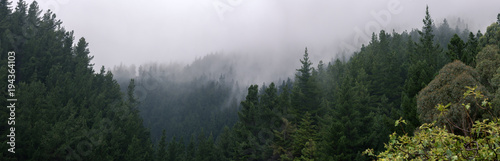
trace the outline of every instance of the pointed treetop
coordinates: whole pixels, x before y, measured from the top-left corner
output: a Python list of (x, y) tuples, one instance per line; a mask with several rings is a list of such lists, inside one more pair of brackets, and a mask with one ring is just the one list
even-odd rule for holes
[(306, 80), (310, 77), (311, 72), (311, 67), (312, 63), (310, 62), (308, 54), (308, 50), (306, 46), (305, 51), (303, 58), (300, 61), (302, 64), (301, 68), (296, 70), (301, 73), (299, 74), (301, 75), (297, 75), (297, 77), (302, 78)]
[(500, 12), (497, 16), (497, 23), (500, 24)]
[(10, 14), (11, 10), (9, 6), (11, 5), (11, 2), (7, 0), (0, 0), (0, 16), (5, 17), (6, 17), (7, 14)]
[(421, 37), (422, 35), (423, 40), (427, 40), (428, 41), (433, 39), (434, 35), (432, 35), (433, 28), (433, 21), (430, 15), (429, 11), (429, 7), (427, 5), (426, 10), (426, 15), (424, 19), (423, 20), (424, 26), (422, 30)]

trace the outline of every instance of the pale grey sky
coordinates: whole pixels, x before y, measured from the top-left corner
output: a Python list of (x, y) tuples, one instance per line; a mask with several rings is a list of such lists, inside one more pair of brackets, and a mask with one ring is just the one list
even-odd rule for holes
[(460, 17), (469, 23), (469, 28), (475, 32), (479, 29), (484, 32), (485, 28), (496, 20), (496, 16), (500, 11), (500, 1), (494, 0), (473, 1), (457, 0), (384, 0), (380, 1), (366, 0), (359, 1), (315, 0), (145, 0), (141, 1), (121, 0), (38, 0), (40, 6), (44, 11), (50, 7), (63, 22), (66, 29), (75, 31), (75, 43), (82, 35), (90, 44), (90, 50), (97, 68), (105, 64), (108, 69), (121, 63), (138, 65), (149, 62), (171, 62), (190, 63), (197, 57), (216, 52), (233, 53), (243, 53), (260, 57), (273, 57), (277, 60), (286, 55), (297, 59), (294, 65), (298, 63), (298, 58), (302, 56), (304, 47), (308, 46), (314, 65), (321, 59), (328, 62), (339, 50), (350, 46), (359, 47), (352, 39), (358, 34), (358, 42), (367, 43), (360, 33), (368, 35), (381, 29), (401, 31), (421, 28), (426, 5), (429, 5), (431, 16), (440, 24), (443, 18), (455, 18)]

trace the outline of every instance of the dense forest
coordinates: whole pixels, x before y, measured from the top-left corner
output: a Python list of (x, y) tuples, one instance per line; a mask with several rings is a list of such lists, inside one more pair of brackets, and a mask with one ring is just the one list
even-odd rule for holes
[[(483, 32), (473, 33), (458, 25), (452, 30), (446, 19), (437, 26), (427, 8), (423, 14), (423, 28), (399, 33), (383, 31), (372, 34), (371, 41), (346, 58), (316, 63), (311, 62), (307, 47), (304, 52), (294, 76), (258, 85), (240, 81), (237, 66), (226, 54), (210, 54), (187, 65), (144, 64), (139, 67), (122, 65), (109, 69), (94, 71), (88, 43), (83, 37), (75, 41), (74, 32), (66, 30), (51, 11), (42, 12), (36, 1), (30, 4), (20, 0), (15, 5), (6, 0), (0, 0), (0, 63), (7, 64), (9, 51), (16, 52), (16, 73), (17, 105), (15, 154), (9, 151), (8, 137), (2, 137), (0, 160), (246, 160), (360, 160), (383, 159), (407, 160), (412, 159), (433, 160), (437, 159), (498, 160), (500, 154), (498, 117), (500, 113), (500, 17)], [(9, 135), (9, 124), (0, 124), (0, 133), (4, 136)], [(8, 120), (11, 112), (6, 109), (0, 111), (0, 120)], [(6, 78), (9, 66), (2, 64), (0, 77)], [(8, 81), (0, 81), (1, 91), (7, 91)], [(0, 102), (7, 105), (5, 92)]]

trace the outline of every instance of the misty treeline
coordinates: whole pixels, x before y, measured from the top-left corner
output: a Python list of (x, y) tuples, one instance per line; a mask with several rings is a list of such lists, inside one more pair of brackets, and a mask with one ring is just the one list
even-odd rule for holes
[(203, 129), (207, 132), (212, 132), (216, 137), (220, 134), (224, 126), (232, 126), (238, 119), (237, 114), (239, 107), (239, 102), (243, 99), (245, 94), (244, 87), (240, 87), (239, 82), (235, 80), (234, 70), (221, 55), (213, 54), (197, 60), (188, 66), (172, 65), (167, 66), (155, 64), (149, 64), (141, 66), (137, 69), (137, 75), (135, 74), (136, 70), (133, 66), (128, 67), (121, 65), (114, 68), (113, 73), (117, 81), (122, 87), (122, 91), (126, 91), (126, 86), (132, 79), (136, 80), (136, 95), (141, 102), (138, 107), (140, 114), (144, 120), (144, 125), (151, 130), (153, 141), (156, 142), (160, 139), (163, 129), (167, 130), (166, 138), (178, 137), (183, 137), (183, 140), (187, 142), (190, 136), (196, 134)]
[[(88, 44), (84, 38), (74, 41), (73, 31), (69, 31), (64, 28), (61, 21), (50, 11), (43, 13), (36, 2), (29, 4), (21, 0), (14, 4), (6, 0), (0, 0), (0, 45), (1, 77), (7, 78), (7, 52), (15, 50), (16, 56), (16, 98), (18, 99), (16, 112), (15, 154), (6, 151), (11, 146), (6, 143), (8, 139), (9, 126), (5, 123), (0, 124), (1, 141), (0, 148), (1, 160), (154, 160), (154, 150), (149, 130), (145, 128), (137, 110), (137, 101), (133, 98), (134, 83), (130, 82), (127, 93), (120, 92), (120, 87), (110, 72), (106, 72), (103, 66), (100, 71), (94, 71), (91, 62), (92, 58), (89, 54)], [(6, 99), (7, 81), (0, 81), (2, 93), (1, 105), (7, 105)], [(9, 117), (9, 110), (0, 110), (0, 119), (7, 121)]]
[[(383, 152), (378, 157), (392, 157), (402, 152), (383, 144), (393, 145), (396, 136), (421, 137), (420, 125), (435, 122), (435, 126), (446, 127), (444, 132), (458, 136), (470, 137), (470, 127), (476, 121), (492, 120), (486, 129), (498, 133), (499, 127), (494, 120), (499, 114), (500, 93), (498, 89), (500, 82), (500, 27), (497, 21), (487, 28), (485, 33), (473, 33), (460, 28), (452, 29), (445, 21), (437, 27), (427, 11), (422, 29), (399, 33), (382, 31), (373, 34), (370, 42), (345, 60), (337, 59), (329, 62), (313, 64), (309, 59), (307, 47), (294, 77), (258, 86), (239, 81), (240, 70), (234, 70), (238, 63), (231, 63), (225, 55), (214, 54), (198, 59), (188, 66), (153, 64), (147, 64), (139, 67), (119, 66), (114, 68), (112, 73), (103, 68), (94, 72), (88, 45), (84, 38), (74, 41), (73, 31), (67, 31), (50, 11), (42, 13), (35, 1), (29, 5), (21, 0), (12, 5), (6, 0), (0, 0), (0, 54), (0, 61), (7, 65), (7, 51), (16, 51), (16, 84), (19, 103), (16, 113), (16, 154), (7, 153), (8, 144), (0, 144), (2, 160), (354, 160), (364, 160), (373, 159), (362, 153), (367, 149), (373, 149), (371, 153)], [(499, 138), (484, 132), (471, 139), (491, 139), (475, 144), (495, 149)], [(463, 96), (468, 87), (474, 87), (470, 94), (489, 98), (486, 102)], [(479, 158), (493, 154), (490, 159), (498, 161), (498, 150), (494, 150), (486, 155), (471, 156)], [(408, 159), (425, 156), (432, 153), (421, 154), (417, 152), (406, 154)], [(8, 120), (9, 114), (7, 110), (0, 110), (0, 120)], [(0, 124), (1, 135), (8, 135), (8, 124)], [(8, 81), (0, 81), (1, 90), (6, 91)], [(451, 159), (462, 155), (455, 155), (441, 148)], [(481, 112), (482, 106), (492, 106), (488, 112)], [(468, 144), (462, 148), (480, 149)], [(1, 72), (0, 77), (7, 77), (7, 72)], [(433, 140), (431, 135), (420, 140)], [(443, 117), (439, 111), (449, 110)], [(0, 70), (7, 71), (7, 66), (0, 66)], [(6, 99), (0, 99), (1, 104), (7, 104)], [(395, 121), (406, 126), (394, 126)], [(465, 112), (460, 106), (468, 104)], [(1, 137), (2, 142), (7, 142), (7, 137)], [(420, 151), (431, 152), (428, 147)]]

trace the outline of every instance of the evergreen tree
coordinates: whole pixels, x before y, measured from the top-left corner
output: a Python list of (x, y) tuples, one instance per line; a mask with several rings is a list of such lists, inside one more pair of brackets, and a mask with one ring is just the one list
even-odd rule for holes
[(257, 116), (258, 104), (259, 106), (258, 99), (258, 86), (256, 85), (251, 85), (248, 89), (248, 95), (246, 96), (246, 100), (241, 102), (242, 108), (240, 112), (238, 112), (239, 119), (243, 126), (247, 129), (253, 133), (258, 131), (258, 129), (254, 126), (256, 126), (256, 122), (255, 117)]
[(456, 33), (451, 39), (449, 44), (448, 45), (448, 49), (447, 53), (446, 53), (451, 60), (461, 60), (462, 62), (466, 62), (467, 60), (464, 49), (465, 49), (465, 44)]
[(431, 81), (434, 76), (435, 72), (446, 62), (443, 58), (442, 52), (438, 45), (433, 42), (434, 35), (432, 34), (433, 28), (433, 21), (429, 13), (428, 6), (426, 8), (426, 15), (423, 20), (424, 26), (422, 31), (418, 31), (420, 37), (419, 41), (416, 45), (415, 53), (410, 55), (410, 64), (408, 70), (408, 77), (405, 82), (404, 89), (402, 96), (401, 108), (403, 112), (403, 118), (408, 119), (408, 124), (406, 131), (411, 135), (414, 129), (420, 125), (416, 108), (416, 96), (419, 91), (423, 88)]
[(194, 135), (191, 135), (189, 142), (186, 148), (185, 159), (186, 161), (193, 160), (194, 160), (195, 157), (196, 147), (194, 140)]
[(359, 82), (353, 84), (354, 80), (349, 76), (345, 76), (342, 82), (335, 99), (339, 101), (335, 102), (333, 110), (331, 110), (329, 115), (325, 117), (326, 124), (323, 124), (320, 133), (322, 137), (321, 150), (322, 155), (320, 160), (362, 160), (366, 159), (361, 153), (367, 146), (370, 134), (367, 132), (370, 130), (366, 127), (371, 127), (370, 115), (365, 115), (370, 113), (370, 109), (361, 103), (366, 99), (366, 88)]
[(165, 160), (167, 156), (167, 152), (166, 149), (167, 147), (165, 130), (162, 131), (162, 136), (158, 144), (158, 146), (156, 154), (157, 156), (156, 155), (156, 160), (160, 161), (161, 160)]
[[(142, 121), (137, 112), (130, 110), (136, 108), (137, 104), (130, 101), (136, 98), (131, 94), (128, 100), (124, 98), (117, 83), (110, 72), (105, 72), (104, 67), (99, 73), (95, 73), (89, 66), (91, 58), (87, 43), (83, 39), (73, 48), (73, 32), (68, 32), (61, 26), (62, 22), (56, 19), (54, 14), (49, 11), (42, 15), (37, 2), (33, 2), (28, 6), (25, 1), (19, 0), (13, 12), (9, 9), (10, 2), (4, 0), (0, 2), (0, 40), (0, 51), (4, 52), (11, 51), (16, 51), (16, 71), (24, 71), (16, 73), (16, 87), (20, 89), (17, 98), (23, 100), (23, 107), (15, 111), (20, 114), (18, 119), (23, 121), (16, 123), (20, 140), (16, 140), (16, 146), (21, 147), (16, 153), (24, 155), (11, 155), (4, 153), (0, 153), (2, 160), (152, 160), (153, 151), (148, 130), (143, 127)], [(3, 54), (0, 58), (0, 62), (7, 62), (7, 57)], [(3, 135), (7, 131), (5, 126), (0, 126)], [(0, 118), (7, 119), (5, 113), (1, 111)], [(130, 91), (134, 90), (132, 81)], [(79, 56), (73, 55), (80, 52)], [(0, 83), (6, 88), (6, 84)]]
[(462, 61), (467, 65), (474, 67), (476, 66), (476, 57), (478, 53), (478, 40), (472, 32), (470, 32), (469, 35), (468, 39), (465, 45), (465, 55)]
[(293, 160), (294, 147), (292, 145), (293, 139), (292, 135), (295, 133), (296, 129), (295, 125), (291, 124), (286, 118), (282, 118), (282, 127), (280, 131), (276, 130), (273, 131), (275, 136), (274, 139), (273, 143), (271, 147), (273, 148), (273, 157), (271, 158), (278, 160)]
[(428, 5), (426, 8), (426, 15), (424, 19), (423, 20), (424, 25), (421, 31), (418, 32), (420, 36), (419, 43), (417, 43), (417, 51), (416, 49), (418, 55), (416, 59), (425, 59), (429, 64), (429, 65), (433, 67), (433, 70), (437, 71), (438, 70), (445, 64), (450, 61), (445, 60), (441, 49), (439, 45), (434, 43), (434, 39), (435, 35), (433, 33), (433, 25), (434, 27), (433, 21), (430, 15)]
[(317, 84), (315, 79), (312, 75), (312, 71), (314, 71), (314, 67), (311, 67), (312, 63), (310, 62), (308, 53), (306, 47), (303, 59), (299, 60), (302, 64), (301, 68), (296, 70), (299, 72), (295, 75), (296, 79), (294, 87), (292, 91), (292, 101), (293, 111), (299, 121), (302, 113), (309, 111), (313, 117), (319, 114), (319, 104)]
[(497, 16), (497, 23), (500, 24), (500, 12)]
[(292, 140), (293, 154), (296, 158), (301, 158), (301, 160), (313, 160), (317, 158), (316, 145), (316, 125), (311, 124), (313, 123), (311, 116), (308, 112), (306, 112), (303, 117), (296, 131), (292, 134), (291, 138)]
[(234, 158), (232, 158), (238, 154), (235, 153), (237, 148), (237, 144), (234, 139), (234, 134), (232, 130), (229, 127), (225, 126), (224, 128), (224, 132), (220, 135), (217, 144), (217, 150), (219, 154), (218, 156), (219, 158), (217, 159), (225, 161), (234, 160)]

